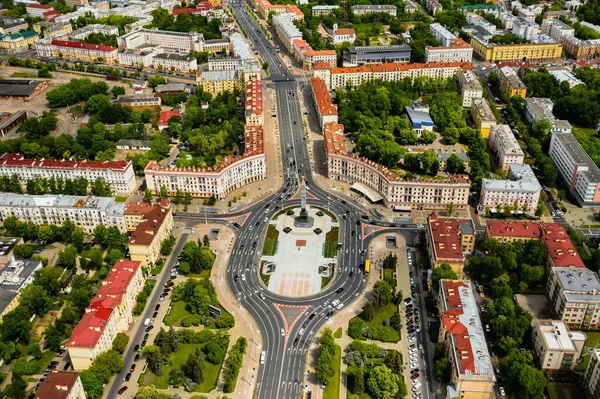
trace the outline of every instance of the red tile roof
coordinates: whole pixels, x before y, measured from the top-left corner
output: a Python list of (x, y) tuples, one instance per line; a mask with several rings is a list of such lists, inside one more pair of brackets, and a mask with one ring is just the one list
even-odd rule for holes
[(165, 111), (161, 112), (159, 117), (158, 126), (168, 126), (168, 123), (171, 118), (177, 116), (181, 117), (182, 115), (180, 112), (176, 111)]
[(74, 169), (93, 169), (102, 170), (125, 171), (132, 162), (126, 161), (94, 161), (48, 160), (41, 159), (43, 160), (26, 159), (22, 154), (5, 154), (0, 157), (0, 168), (4, 167), (17, 168), (28, 168), (51, 169), (67, 170)]
[(101, 286), (81, 320), (73, 330), (71, 336), (66, 345), (68, 347), (79, 347), (92, 348), (96, 346), (114, 310), (122, 302), (122, 296), (126, 293), (133, 278), (140, 266), (140, 262), (136, 261), (131, 261), (119, 260), (115, 264)]
[(334, 30), (334, 35), (355, 35), (355, 30), (351, 28), (339, 28), (336, 30)]
[(38, 4), (28, 4), (27, 3), (26, 8), (35, 8), (42, 9), (53, 10), (53, 7), (49, 6), (50, 5)]
[(245, 149), (244, 156), (259, 154), (264, 152), (264, 133), (262, 125), (245, 125)]
[(42, 384), (37, 390), (34, 399), (67, 399), (79, 376), (79, 372), (72, 372), (52, 370), (48, 374), (45, 381)]
[(584, 268), (585, 264), (579, 255), (566, 230), (561, 226), (557, 224), (541, 224), (540, 226), (543, 235), (542, 238), (545, 244), (554, 266), (555, 267), (567, 267)]
[(487, 220), (487, 228), (493, 238), (496, 237), (506, 237), (529, 238), (541, 238), (541, 232), (539, 228), (539, 223), (535, 222), (505, 221), (495, 220)]
[(321, 115), (337, 115), (337, 107), (333, 103), (326, 85), (322, 78), (311, 78), (311, 84), (315, 99)]
[(105, 52), (109, 52), (118, 51), (117, 47), (107, 46), (109, 45), (90, 44), (81, 42), (77, 42), (60, 40), (53, 40), (51, 44), (60, 47), (80, 48), (81, 49), (92, 50)]
[(323, 133), (326, 149), (326, 154), (341, 153), (346, 153), (347, 149), (344, 140), (344, 128), (343, 124), (331, 123), (324, 124)]
[(125, 215), (142, 215), (147, 212), (151, 211), (156, 205), (155, 204), (151, 204), (143, 203), (137, 202), (139, 203), (131, 203), (127, 205), (126, 206), (124, 212)]
[(459, 236), (460, 228), (460, 224), (464, 222), (468, 222), (468, 220), (455, 219), (451, 218), (440, 218), (434, 211), (428, 217), (429, 236), (432, 241), (435, 261), (444, 262), (464, 262), (464, 256), (462, 250), (462, 245)]
[(314, 70), (321, 69), (332, 69), (330, 64), (325, 62), (318, 62), (314, 64), (313, 68)]
[(454, 38), (456, 39), (452, 39), (452, 45), (450, 46), (426, 46), (426, 48), (430, 50), (443, 49), (453, 49), (453, 48), (457, 49), (472, 48), (472, 46), (470, 45), (462, 39), (460, 38)]
[(246, 88), (246, 96), (245, 107), (247, 112), (249, 111), (253, 114), (259, 115), (263, 113), (263, 97), (262, 82), (259, 80), (252, 80), (247, 83)]

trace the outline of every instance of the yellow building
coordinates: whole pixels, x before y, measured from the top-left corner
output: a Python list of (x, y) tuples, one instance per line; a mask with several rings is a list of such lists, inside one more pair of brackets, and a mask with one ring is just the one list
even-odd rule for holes
[(209, 0), (210, 3), (212, 7), (220, 7), (221, 5), (221, 0)]
[(34, 24), (33, 28), (37, 33), (45, 38), (65, 36), (72, 32), (72, 25), (69, 23), (64, 23), (60, 24), (52, 23), (45, 21), (41, 21)]
[(472, 99), (471, 112), (474, 122), (476, 126), (481, 132), (481, 136), (485, 138), (489, 136), (491, 127), (496, 125), (496, 119), (486, 99), (484, 98), (477, 99)]
[(502, 89), (508, 96), (510, 98), (517, 95), (523, 98), (527, 97), (526, 96), (527, 87), (524, 83), (519, 77), (514, 69), (510, 67), (506, 66), (499, 69), (498, 77), (500, 85)]
[(537, 60), (556, 59), (561, 57), (562, 51), (562, 46), (557, 43), (537, 43), (515, 44), (497, 44), (487, 43), (484, 39), (473, 36), (471, 42), (474, 52), (486, 61), (492, 62), (511, 61), (519, 61), (524, 59), (531, 60)]
[(0, 51), (7, 53), (20, 53), (28, 50), (33, 48), (34, 44), (39, 40), (39, 36), (37, 32), (33, 31), (25, 31), (18, 33), (14, 33), (2, 35), (0, 38)]
[(149, 212), (145, 212), (139, 219), (139, 224), (131, 235), (128, 246), (130, 253), (130, 259), (141, 262), (141, 266), (149, 266), (154, 264), (160, 257), (160, 248), (162, 241), (170, 237), (174, 224), (171, 207), (155, 206)]
[(197, 75), (197, 86), (202, 88), (206, 92), (213, 94), (213, 96), (224, 91), (228, 91), (232, 92), (237, 89), (241, 89), (241, 83), (238, 77), (237, 71), (232, 71), (212, 71), (202, 72)]

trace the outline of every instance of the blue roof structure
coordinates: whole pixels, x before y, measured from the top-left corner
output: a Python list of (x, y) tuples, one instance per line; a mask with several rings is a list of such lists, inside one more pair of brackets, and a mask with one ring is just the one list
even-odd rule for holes
[(411, 125), (412, 130), (421, 130), (426, 127), (433, 127), (434, 123), (430, 116), (428, 112), (416, 109), (411, 106), (404, 106)]

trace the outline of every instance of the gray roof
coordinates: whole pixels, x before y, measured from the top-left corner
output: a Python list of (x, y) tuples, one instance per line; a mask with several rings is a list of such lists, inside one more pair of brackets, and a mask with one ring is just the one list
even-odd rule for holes
[(2, 313), (18, 294), (20, 289), (26, 285), (28, 279), (37, 269), (42, 267), (42, 262), (38, 260), (18, 260), (7, 263), (0, 271), (0, 313)]
[(564, 290), (565, 297), (568, 301), (579, 302), (600, 302), (600, 281), (597, 275), (591, 270), (584, 268), (565, 268), (553, 267), (552, 270), (556, 275)]
[(155, 55), (154, 59), (171, 59), (190, 62), (195, 59), (194, 57), (190, 57), (186, 55), (184, 55), (173, 53), (162, 53)]
[(351, 53), (361, 52), (364, 53), (375, 52), (379, 53), (384, 52), (409, 51), (412, 49), (407, 43), (403, 43), (398, 45), (378, 46), (351, 46), (347, 48), (347, 51)]
[(488, 190), (504, 190), (522, 192), (537, 192), (541, 190), (541, 186), (530, 166), (526, 164), (509, 164), (510, 179), (504, 180), (482, 179), (482, 185)]
[(125, 139), (121, 139), (115, 144), (118, 146), (123, 146), (144, 147), (149, 147), (151, 142), (150, 140), (139, 140)]
[(24, 79), (0, 79), (0, 96), (29, 96), (35, 91), (37, 87), (46, 80)]
[(158, 85), (156, 88), (156, 92), (159, 93), (166, 92), (185, 91), (185, 84), (181, 83), (172, 83), (174, 84), (170, 84)]
[(579, 166), (587, 166), (589, 170), (581, 172), (587, 175), (588, 180), (591, 182), (600, 182), (600, 170), (598, 167), (577, 141), (571, 133), (565, 133), (555, 132), (553, 134), (554, 138), (560, 142), (562, 146), (569, 155), (569, 157), (575, 161)]

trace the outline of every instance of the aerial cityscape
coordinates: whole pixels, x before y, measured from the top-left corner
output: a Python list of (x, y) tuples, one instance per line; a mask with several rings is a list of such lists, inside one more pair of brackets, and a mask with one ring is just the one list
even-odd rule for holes
[(0, 399), (600, 399), (600, 0), (173, 0), (1, 0), (0, 15)]

